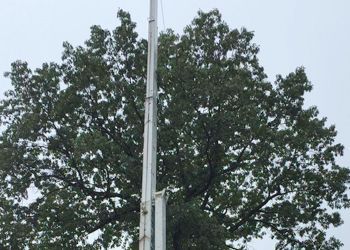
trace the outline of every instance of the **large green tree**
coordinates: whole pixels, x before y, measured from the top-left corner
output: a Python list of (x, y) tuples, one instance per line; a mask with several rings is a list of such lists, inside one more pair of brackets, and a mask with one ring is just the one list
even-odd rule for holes
[[(160, 35), (158, 79), (159, 90), (158, 153), (157, 189), (167, 188), (170, 194), (167, 223), (168, 224), (168, 249), (245, 249), (245, 242), (269, 234), (277, 241), (276, 249), (340, 249), (340, 241), (326, 235), (327, 227), (340, 225), (342, 221), (336, 209), (350, 206), (347, 191), (350, 178), (349, 169), (337, 165), (335, 158), (342, 154), (343, 146), (335, 143), (336, 132), (334, 126), (327, 126), (325, 118), (320, 119), (316, 107), (304, 108), (304, 94), (312, 88), (302, 67), (284, 77), (278, 76), (274, 83), (270, 83), (257, 59), (258, 47), (252, 42), (253, 34), (245, 30), (230, 29), (216, 9), (208, 13), (200, 12), (180, 37), (170, 30)], [(18, 61), (12, 64), (12, 70), (7, 74), (13, 87), (1, 102), (0, 111), (2, 130), (0, 140), (0, 249), (98, 249), (119, 246), (137, 248), (141, 182), (145, 87), (146, 77), (147, 41), (139, 38), (128, 13), (119, 11), (120, 24), (112, 33), (95, 25), (91, 30), (91, 36), (84, 46), (74, 47), (65, 42), (61, 63), (47, 63), (33, 72), (25, 62)], [(92, 243), (86, 241), (88, 234), (99, 232), (99, 237)], [(36, 199), (25, 202), (32, 193), (36, 194)]]

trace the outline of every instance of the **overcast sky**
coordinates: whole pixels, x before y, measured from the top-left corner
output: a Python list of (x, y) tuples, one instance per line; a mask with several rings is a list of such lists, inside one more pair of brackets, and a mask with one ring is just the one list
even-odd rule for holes
[[(189, 24), (199, 9), (208, 10), (215, 8), (220, 10), (225, 21), (233, 28), (245, 27), (255, 32), (255, 41), (260, 47), (260, 61), (272, 81), (277, 73), (284, 75), (292, 71), (299, 66), (305, 66), (309, 78), (314, 86), (312, 93), (308, 94), (306, 100), (307, 105), (315, 105), (319, 107), (320, 115), (328, 117), (328, 124), (335, 124), (338, 130), (338, 141), (344, 144), (346, 148), (344, 157), (338, 160), (343, 165), (350, 166), (350, 100), (348, 96), (350, 92), (349, 82), (350, 54), (350, 0), (215, 0), (159, 0), (163, 2), (164, 23), (160, 7), (159, 29), (171, 28), (180, 33), (185, 25)], [(32, 68), (40, 66), (43, 62), (52, 61), (59, 62), (62, 50), (62, 41), (68, 41), (74, 45), (81, 45), (89, 36), (89, 27), (95, 24), (100, 25), (105, 28), (112, 29), (117, 25), (116, 13), (119, 8), (129, 11), (138, 25), (137, 30), (141, 36), (146, 37), (149, 0), (0, 0), (0, 97), (10, 87), (9, 80), (2, 77), (2, 73), (10, 69), (10, 63), (18, 59), (27, 61)], [(345, 243), (344, 249), (350, 249), (350, 210), (342, 212), (345, 223), (342, 227), (329, 231)], [(273, 249), (273, 242), (268, 240), (251, 243), (251, 249), (259, 250)]]

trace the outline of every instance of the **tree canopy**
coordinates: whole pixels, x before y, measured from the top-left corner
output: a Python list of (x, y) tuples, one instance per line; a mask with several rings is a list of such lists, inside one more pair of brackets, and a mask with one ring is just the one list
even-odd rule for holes
[[(339, 249), (342, 243), (325, 233), (330, 226), (339, 226), (342, 222), (337, 209), (349, 207), (347, 192), (350, 179), (349, 169), (336, 164), (336, 157), (342, 154), (343, 146), (335, 142), (336, 131), (334, 126), (327, 126), (325, 118), (320, 118), (316, 107), (304, 107), (304, 95), (313, 88), (302, 66), (286, 76), (277, 76), (274, 82), (269, 81), (257, 58), (259, 47), (252, 42), (253, 33), (243, 29), (230, 29), (216, 9), (207, 13), (201, 11), (180, 36), (170, 29), (159, 35), (158, 81), (159, 88), (158, 123), (157, 190), (168, 188), (170, 195), (167, 211), (167, 243), (169, 249), (245, 249), (245, 243), (268, 234), (277, 241), (276, 249)], [(118, 11), (120, 24), (111, 32), (98, 26), (91, 27), (91, 36), (84, 46), (75, 47), (65, 42), (61, 63), (44, 63), (41, 68), (31, 70), (26, 62), (13, 62), (11, 71), (5, 74), (11, 79), (13, 88), (7, 92), (0, 106), (1, 135), (0, 140), (0, 249), (103, 249), (119, 246), (132, 249), (137, 249), (141, 188), (142, 154), (147, 57), (147, 40), (138, 37), (135, 26), (127, 12)], [(87, 240), (87, 235), (99, 231), (99, 237), (92, 242)], [(34, 191), (38, 198), (24, 202)]]

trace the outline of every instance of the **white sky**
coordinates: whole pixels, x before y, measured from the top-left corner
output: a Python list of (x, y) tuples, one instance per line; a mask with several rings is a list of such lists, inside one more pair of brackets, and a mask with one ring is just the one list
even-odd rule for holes
[[(163, 4), (165, 25), (160, 14), (159, 30), (165, 26), (181, 33), (184, 26), (188, 25), (199, 9), (206, 10), (217, 8), (221, 11), (224, 20), (233, 28), (245, 27), (256, 32), (254, 41), (261, 47), (260, 60), (271, 80), (277, 74), (285, 75), (299, 66), (305, 66), (309, 79), (313, 82), (314, 88), (311, 94), (307, 95), (306, 104), (319, 106), (321, 116), (327, 116), (329, 124), (336, 124), (338, 131), (338, 141), (346, 146), (345, 155), (339, 162), (344, 165), (350, 166), (350, 129), (350, 105), (348, 76), (350, 65), (350, 1), (346, 0), (240, 0), (171, 0), (162, 0)], [(113, 29), (117, 23), (116, 13), (119, 7), (131, 13), (133, 18), (138, 24), (138, 33), (145, 38), (147, 33), (148, 0), (4, 0), (0, 0), (0, 96), (10, 85), (8, 79), (2, 78), (2, 73), (10, 69), (10, 63), (18, 59), (28, 61), (32, 68), (40, 66), (43, 62), (60, 60), (63, 41), (68, 41), (75, 45), (81, 45), (89, 36), (89, 26), (98, 24), (105, 28)], [(344, 249), (350, 249), (350, 240), (348, 236), (350, 231), (350, 216), (349, 211), (342, 211), (345, 223), (342, 227), (330, 231), (345, 243)], [(267, 240), (250, 243), (252, 249), (273, 249), (273, 243)]]

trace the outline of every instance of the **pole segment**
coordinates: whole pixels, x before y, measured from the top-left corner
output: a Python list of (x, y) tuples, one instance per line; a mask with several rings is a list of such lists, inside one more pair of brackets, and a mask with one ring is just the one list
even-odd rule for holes
[(164, 190), (157, 192), (155, 194), (155, 250), (166, 250), (166, 207), (167, 197), (166, 192), (167, 191)]
[(148, 27), (149, 31), (148, 42), (148, 58), (147, 81), (145, 107), (144, 141), (143, 156), (142, 194), (141, 200), (140, 221), (139, 246), (139, 250), (154, 250), (154, 198), (156, 187), (156, 159), (157, 137), (157, 84), (156, 79), (157, 57), (158, 31), (157, 26), (158, 0), (150, 0), (150, 14)]

